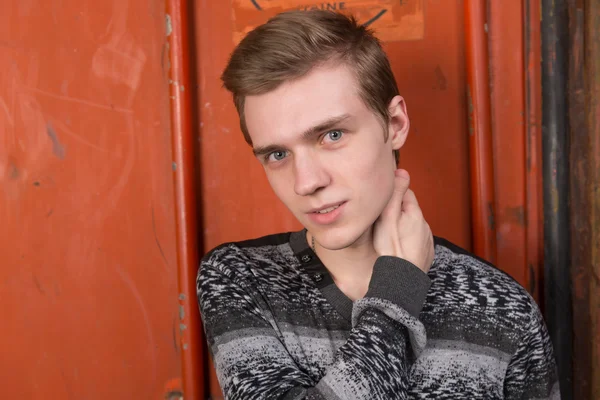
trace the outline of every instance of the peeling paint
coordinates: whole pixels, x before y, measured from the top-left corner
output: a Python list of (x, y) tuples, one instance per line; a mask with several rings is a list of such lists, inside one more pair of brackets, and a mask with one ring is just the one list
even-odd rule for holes
[(172, 22), (171, 18), (169, 14), (167, 14), (165, 15), (166, 29), (166, 35), (168, 38), (172, 32)]
[(179, 317), (182, 321), (185, 317), (185, 311), (183, 306), (181, 305), (179, 305)]
[(178, 390), (174, 390), (176, 391), (171, 391), (166, 394), (165, 397), (168, 400), (182, 400), (184, 399), (183, 392), (182, 392)]
[(180, 331), (185, 331), (183, 330), (187, 329), (187, 325), (182, 323), (180, 323), (179, 328), (180, 326)]
[(186, 295), (184, 293), (180, 293), (179, 298), (179, 300), (183, 301), (186, 300)]

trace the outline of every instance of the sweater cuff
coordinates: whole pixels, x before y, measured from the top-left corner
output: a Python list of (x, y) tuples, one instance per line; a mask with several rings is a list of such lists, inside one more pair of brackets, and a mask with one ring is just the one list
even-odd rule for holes
[(408, 311), (413, 317), (418, 318), (420, 312), (423, 306), (431, 283), (429, 277), (421, 270), (409, 261), (400, 258), (389, 256), (381, 256), (376, 260), (373, 271), (368, 291), (365, 297), (372, 297), (384, 299), (390, 301)]

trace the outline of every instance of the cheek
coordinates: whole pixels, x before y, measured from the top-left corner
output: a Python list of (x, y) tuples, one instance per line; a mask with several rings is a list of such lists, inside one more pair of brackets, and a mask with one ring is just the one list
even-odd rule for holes
[(393, 181), (394, 169), (394, 160), (392, 151), (387, 149), (387, 146), (373, 146), (372, 144), (370, 148), (366, 146), (353, 157), (349, 166), (353, 171), (353, 175), (369, 185), (383, 185), (388, 182), (391, 176)]
[(269, 183), (272, 189), (281, 202), (293, 212), (292, 202), (295, 196), (293, 185), (293, 180), (286, 176), (281, 171), (273, 172), (266, 172), (266, 176)]
[(354, 179), (356, 179), (360, 187), (356, 188), (363, 199), (364, 205), (372, 208), (373, 212), (380, 213), (389, 201), (393, 193), (394, 187), (394, 163), (392, 151), (385, 150), (371, 153), (371, 157), (364, 157), (352, 165)]

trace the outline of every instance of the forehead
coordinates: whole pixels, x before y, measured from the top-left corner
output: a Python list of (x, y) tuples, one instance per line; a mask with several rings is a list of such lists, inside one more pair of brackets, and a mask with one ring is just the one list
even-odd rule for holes
[(244, 111), (246, 124), (254, 145), (259, 146), (275, 143), (284, 143), (299, 136), (306, 130), (332, 117), (348, 114), (358, 119), (363, 114), (369, 112), (360, 97), (356, 80), (350, 69), (344, 66), (316, 68), (303, 77), (283, 84), (273, 91), (256, 96), (248, 96), (245, 101), (245, 107)]

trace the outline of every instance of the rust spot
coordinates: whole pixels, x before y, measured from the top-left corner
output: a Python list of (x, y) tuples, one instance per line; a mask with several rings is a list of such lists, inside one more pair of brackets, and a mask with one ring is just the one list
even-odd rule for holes
[(529, 279), (528, 290), (531, 295), (535, 295), (536, 285), (536, 277), (534, 269), (532, 264), (528, 264)]
[(524, 227), (526, 226), (526, 220), (525, 211), (523, 206), (518, 206), (516, 207), (507, 207), (505, 210), (505, 214), (508, 220), (512, 222), (517, 223), (519, 226)]
[(47, 133), (51, 140), (53, 144), (53, 153), (60, 159), (64, 159), (66, 154), (66, 152), (65, 148), (60, 142), (56, 133), (56, 132), (50, 123), (48, 123), (47, 126)]
[(34, 274), (33, 278), (34, 284), (35, 282), (36, 287), (40, 293), (45, 295), (46, 294), (41, 284), (36, 276)]
[(435, 73), (437, 82), (437, 88), (441, 90), (446, 90), (447, 86), (447, 80), (440, 66), (438, 64), (435, 69)]
[(489, 229), (493, 231), (495, 230), (495, 218), (493, 205), (490, 201), (488, 204), (488, 219)]
[(8, 175), (10, 179), (15, 180), (19, 178), (20, 173), (17, 167), (11, 162), (10, 161), (9, 167), (9, 171)]

